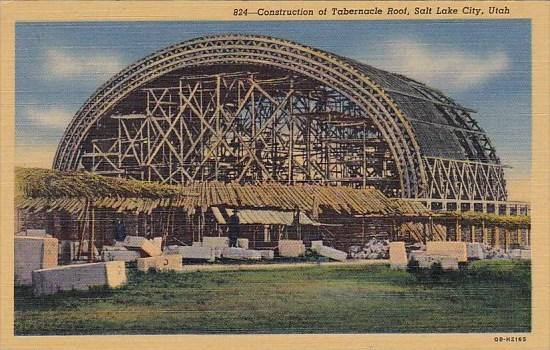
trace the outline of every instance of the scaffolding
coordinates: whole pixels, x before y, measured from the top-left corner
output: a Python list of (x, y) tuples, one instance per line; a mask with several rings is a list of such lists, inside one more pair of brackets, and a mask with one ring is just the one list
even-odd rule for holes
[(296, 76), (285, 76), (262, 80), (255, 72), (236, 72), (211, 75), (189, 76), (180, 78), (177, 86), (143, 89), (146, 109), (142, 113), (110, 115), (115, 127), (114, 136), (92, 140), (90, 152), (85, 153), (84, 157), (91, 159), (89, 170), (104, 175), (115, 175), (172, 184), (181, 184), (199, 181), (219, 181), (249, 183), (272, 181), (290, 184), (309, 183), (364, 187), (373, 186), (395, 196), (399, 189), (395, 165), (385, 141), (370, 118), (341, 94), (327, 87)]

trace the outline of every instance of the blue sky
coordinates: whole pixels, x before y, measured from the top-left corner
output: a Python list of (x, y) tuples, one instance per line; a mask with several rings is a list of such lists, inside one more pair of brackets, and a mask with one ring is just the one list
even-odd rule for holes
[(401, 73), (426, 83), (441, 90), (459, 103), (478, 111), (474, 116), (488, 133), (503, 162), (513, 168), (506, 170), (509, 182), (526, 179), (530, 176), (531, 118), (531, 65), (530, 22), (526, 20), (495, 20), (491, 21), (351, 21), (233, 22), (139, 22), (19, 23), (16, 27), (16, 152), (19, 165), (49, 167), (58, 142), (71, 117), (85, 100), (104, 82), (127, 65), (163, 47), (199, 36), (231, 32), (264, 34), (288, 39), (353, 58), (382, 69)]

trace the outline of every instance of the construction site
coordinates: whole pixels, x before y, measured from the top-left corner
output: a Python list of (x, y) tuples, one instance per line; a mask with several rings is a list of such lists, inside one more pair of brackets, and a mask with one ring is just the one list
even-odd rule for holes
[[(508, 200), (503, 164), (486, 133), (473, 116), (476, 111), (460, 105), (437, 90), (402, 75), (387, 72), (354, 60), (290, 41), (265, 36), (228, 34), (194, 39), (165, 48), (130, 65), (107, 81), (82, 105), (66, 129), (57, 149), (52, 169), (16, 168), (16, 284), (32, 286), (35, 296), (105, 285), (115, 288), (127, 284), (126, 269), (188, 272), (213, 270), (270, 269), (278, 265), (338, 264), (345, 266), (387, 265), (403, 271), (415, 260), (422, 269), (440, 265), (445, 270), (458, 270), (473, 260), (530, 260), (530, 203)], [(86, 282), (81, 276), (96, 276)]]

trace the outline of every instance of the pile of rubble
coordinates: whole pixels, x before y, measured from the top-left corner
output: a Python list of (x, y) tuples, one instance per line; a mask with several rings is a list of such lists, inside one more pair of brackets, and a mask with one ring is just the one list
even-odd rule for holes
[(512, 259), (512, 255), (510, 253), (506, 252), (506, 250), (501, 248), (493, 247), (487, 244), (481, 244), (481, 248), (483, 252), (484, 258), (485, 259)]
[(389, 259), (389, 242), (390, 241), (376, 238), (372, 238), (362, 246), (354, 245), (349, 248), (349, 254), (352, 259)]

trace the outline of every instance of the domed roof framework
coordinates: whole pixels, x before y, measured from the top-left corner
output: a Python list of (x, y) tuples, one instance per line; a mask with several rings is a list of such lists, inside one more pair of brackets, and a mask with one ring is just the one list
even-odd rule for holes
[[(190, 182), (199, 180), (309, 182), (379, 187), (390, 195), (439, 201), (502, 201), (507, 199), (502, 167), (494, 149), (485, 133), (471, 116), (472, 111), (457, 104), (438, 91), (403, 76), (386, 72), (344, 57), (285, 40), (253, 35), (224, 35), (193, 39), (161, 50), (127, 67), (98, 89), (76, 114), (65, 132), (54, 159), (54, 168), (61, 170), (95, 169), (91, 158), (99, 157), (104, 164), (95, 168), (121, 176), (132, 176), (132, 169), (145, 166), (145, 158), (135, 154), (154, 143), (157, 154), (167, 151), (176, 165), (166, 176), (142, 176), (143, 179), (170, 182)], [(281, 147), (285, 143), (293, 143), (265, 164), (266, 147)], [(199, 108), (198, 95), (209, 95), (211, 111)], [(241, 172), (223, 173), (223, 167), (238, 159)], [(197, 177), (205, 172), (201, 167), (209, 166), (210, 174), (222, 174), (221, 178)], [(155, 138), (136, 144), (137, 139), (147, 139), (144, 130), (156, 130)], [(250, 121), (255, 113), (265, 113), (264, 119), (256, 124)], [(308, 151), (296, 145), (309, 142), (319, 145)], [(264, 175), (253, 179), (241, 171), (246, 167), (248, 174), (254, 171)], [(356, 155), (356, 159), (349, 159), (341, 155), (346, 150)], [(328, 138), (327, 126), (339, 135)], [(133, 140), (132, 146), (123, 150), (122, 144)], [(228, 137), (240, 145), (237, 152)], [(266, 130), (272, 130), (272, 139), (264, 135)], [(261, 97), (264, 102), (250, 99), (252, 95)], [(325, 148), (330, 150), (325, 156), (319, 155)], [(363, 168), (352, 164), (363, 161)], [(198, 143), (206, 147), (197, 152)], [(105, 140), (113, 140), (106, 149)], [(315, 168), (323, 165), (330, 171)], [(192, 168), (186, 167), (189, 162), (195, 163)], [(298, 132), (290, 138), (290, 130)], [(133, 158), (131, 167), (126, 159)], [(343, 131), (335, 131), (338, 124)], [(110, 158), (110, 152), (119, 158)], [(329, 139), (336, 142), (327, 145)]]

